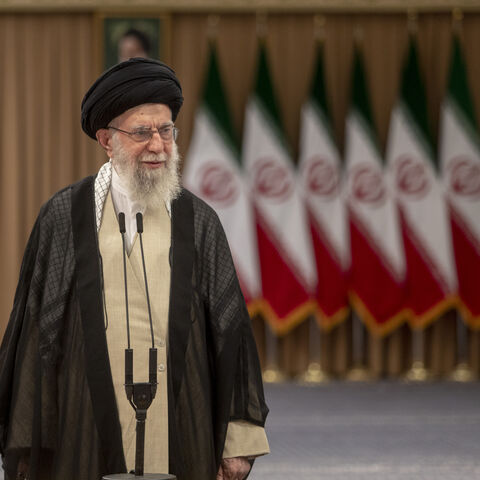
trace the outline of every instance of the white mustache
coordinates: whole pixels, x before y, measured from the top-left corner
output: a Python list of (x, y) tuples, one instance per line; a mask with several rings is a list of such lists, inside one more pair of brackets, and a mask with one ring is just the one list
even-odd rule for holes
[(144, 155), (142, 155), (140, 159), (139, 157), (140, 162), (149, 163), (165, 162), (168, 160), (169, 156), (165, 153), (155, 154), (149, 153)]

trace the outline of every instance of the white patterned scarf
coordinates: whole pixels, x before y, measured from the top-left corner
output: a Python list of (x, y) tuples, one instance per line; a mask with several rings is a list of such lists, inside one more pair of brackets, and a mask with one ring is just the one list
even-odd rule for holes
[(98, 232), (100, 228), (102, 217), (104, 204), (108, 194), (111, 182), (112, 174), (112, 167), (111, 160), (102, 165), (96, 177), (94, 186), (95, 200), (96, 227)]

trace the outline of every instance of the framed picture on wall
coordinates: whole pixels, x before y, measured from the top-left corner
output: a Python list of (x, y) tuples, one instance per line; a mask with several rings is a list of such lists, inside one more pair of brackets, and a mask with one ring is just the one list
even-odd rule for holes
[(100, 72), (119, 62), (135, 56), (154, 58), (169, 63), (170, 59), (170, 15), (152, 12), (139, 12), (135, 13), (123, 10), (118, 12), (100, 12), (96, 14), (97, 32), (97, 44), (100, 48), (97, 54), (97, 64)]

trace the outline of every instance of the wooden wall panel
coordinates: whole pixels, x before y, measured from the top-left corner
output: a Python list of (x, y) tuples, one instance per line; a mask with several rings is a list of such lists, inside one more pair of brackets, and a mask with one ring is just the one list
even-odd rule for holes
[[(93, 10), (80, 13), (0, 14), (0, 106), (0, 218), (9, 231), (0, 237), (0, 260), (4, 274), (0, 280), (0, 335), (5, 327), (12, 303), (22, 252), (40, 205), (59, 188), (97, 170), (105, 157), (100, 149), (80, 129), (80, 102), (86, 90), (96, 77), (95, 56), (99, 46), (95, 44), (95, 22)], [(391, 110), (398, 93), (400, 74), (408, 39), (407, 20), (405, 13), (345, 12), (325, 14), (325, 58), (327, 82), (335, 137), (342, 152), (345, 120), (350, 98), (350, 72), (355, 33), (359, 30), (366, 66), (374, 117), (382, 151), (385, 147)], [(300, 107), (309, 91), (315, 52), (314, 10), (283, 12), (277, 10), (266, 17), (267, 34), (266, 39), (272, 74), (287, 138), (296, 160), (298, 149)], [(254, 11), (219, 13), (217, 9), (212, 13), (220, 16), (216, 34), (220, 66), (237, 136), (241, 142), (245, 106), (254, 81), (257, 55), (257, 18)], [(208, 39), (212, 32), (207, 11), (190, 12), (178, 10), (172, 13), (172, 64), (180, 78), (184, 89), (185, 103), (177, 123), (181, 131), (179, 146), (183, 156), (187, 152), (191, 136), (195, 110), (199, 101), (206, 67)], [(451, 13), (427, 12), (420, 15), (418, 21), (418, 40), (421, 69), (425, 82), (433, 137), (437, 137), (440, 104), (444, 94), (450, 53)], [(473, 11), (465, 15), (461, 36), (467, 62), (476, 113), (480, 112), (480, 14)], [(404, 329), (380, 345), (375, 341), (375, 350), (366, 355), (376, 372), (398, 374), (408, 363), (397, 361), (399, 355), (409, 355), (408, 336)], [(322, 355), (331, 371), (342, 375), (349, 366), (349, 327), (347, 323), (323, 338), (324, 351)], [(450, 320), (447, 327), (437, 327), (427, 338), (436, 345), (429, 349), (430, 361), (440, 373), (451, 367), (454, 344)], [(283, 366), (291, 375), (305, 369), (306, 325), (280, 343)], [(471, 335), (472, 358), (476, 369), (480, 368), (479, 335)], [(439, 344), (443, 331), (450, 336), (449, 360), (441, 359)]]

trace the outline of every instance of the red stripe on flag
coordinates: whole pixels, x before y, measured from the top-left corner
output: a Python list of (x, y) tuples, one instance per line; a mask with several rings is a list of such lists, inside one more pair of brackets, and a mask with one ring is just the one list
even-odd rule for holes
[[(314, 304), (311, 297), (291, 269), (267, 230), (263, 222), (257, 221), (258, 250), (260, 262), (263, 298), (269, 304), (264, 312), (273, 328), (280, 333), (285, 333), (294, 326), (307, 318), (308, 314), (314, 312)], [(257, 220), (261, 219), (257, 211)]]
[(315, 256), (318, 282), (316, 292), (316, 298), (322, 313), (320, 320), (321, 326), (325, 328), (331, 328), (333, 324), (337, 324), (344, 320), (348, 314), (348, 287), (346, 274), (342, 269), (335, 251), (328, 240), (322, 228), (313, 215), (309, 213), (313, 245)]
[(406, 313), (404, 309), (405, 292), (403, 283), (397, 282), (392, 275), (389, 268), (384, 264), (380, 256), (374, 249), (357, 224), (351, 212), (350, 218), (351, 252), (350, 287), (354, 293), (353, 299), (359, 301), (362, 305), (354, 305), (365, 323), (377, 334), (387, 334), (406, 320)]
[(480, 246), (478, 242), (459, 212), (450, 204), (452, 235), (456, 265), (458, 274), (459, 294), (463, 304), (466, 309), (462, 309), (462, 313), (466, 322), (476, 328), (480, 328), (480, 292), (479, 288), (480, 266)]
[(406, 303), (408, 307), (412, 312), (411, 321), (412, 327), (418, 328), (422, 328), (437, 318), (446, 311), (456, 305), (456, 299), (448, 290), (447, 282), (441, 276), (433, 261), (417, 237), (414, 231), (409, 225), (401, 209), (400, 210), (401, 222), (407, 268), (407, 299)]

